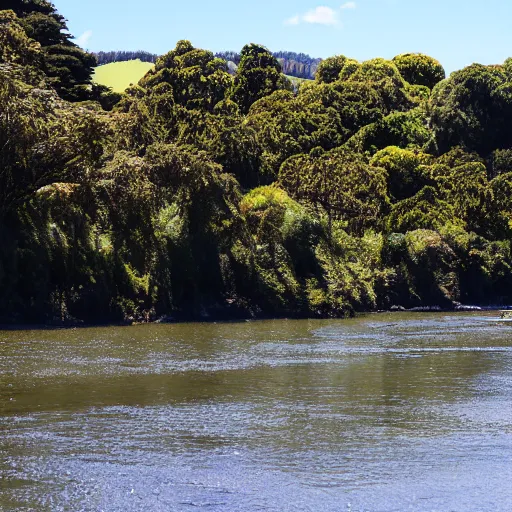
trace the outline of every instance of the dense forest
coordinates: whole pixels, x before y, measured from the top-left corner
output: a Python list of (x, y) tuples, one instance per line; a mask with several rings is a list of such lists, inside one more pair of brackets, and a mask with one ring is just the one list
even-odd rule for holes
[(0, 19), (0, 321), (61, 323), (250, 317), (269, 316), (339, 316), (381, 308), (426, 306), (457, 307), (458, 303), (512, 303), (512, 59), (494, 67), (474, 64), (447, 77), (438, 61), (419, 53), (361, 62), (339, 55), (320, 62), (315, 79), (294, 91), (275, 56), (262, 46), (250, 43), (242, 49), (236, 76), (229, 75), (226, 62), (184, 40), (156, 61), (155, 68), (122, 96), (90, 84), (94, 57), (73, 44), (62, 16), (45, 0), (8, 0)]
[(116, 62), (124, 62), (138, 59), (143, 62), (156, 63), (158, 56), (149, 52), (143, 51), (101, 51), (93, 54), (96, 58), (98, 65), (103, 65)]

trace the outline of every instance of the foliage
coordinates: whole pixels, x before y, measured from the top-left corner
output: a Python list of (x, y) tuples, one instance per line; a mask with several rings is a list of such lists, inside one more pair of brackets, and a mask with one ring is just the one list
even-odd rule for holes
[(253, 105), (247, 117), (247, 123), (255, 132), (259, 145), (262, 150), (262, 161), (261, 174), (275, 180), (282, 163), (289, 157), (297, 154), (306, 153), (319, 146), (329, 150), (342, 142), (338, 132), (333, 126), (338, 121), (336, 113), (330, 109), (324, 109), (319, 102), (309, 103), (302, 102), (302, 98), (297, 98), (289, 91), (278, 91), (260, 100)]
[(369, 163), (373, 166), (380, 167), (386, 169), (388, 177), (388, 189), (390, 197), (393, 201), (399, 201), (413, 196), (425, 186), (429, 184), (431, 180), (425, 168), (433, 159), (430, 155), (415, 151), (407, 150), (394, 146), (390, 146), (375, 154)]
[(360, 155), (351, 152), (341, 148), (317, 155), (298, 155), (287, 160), (282, 166), (279, 173), (279, 182), (293, 197), (307, 202), (327, 213), (329, 220), (334, 218), (346, 220), (351, 229), (359, 233), (366, 227), (376, 227), (386, 209), (387, 201), (386, 172), (382, 169), (368, 165)]
[(110, 321), (145, 322), (170, 315), (178, 319), (234, 318), (253, 316), (342, 316), (392, 305), (453, 307), (456, 301), (503, 303), (512, 301), (512, 230), (511, 61), (501, 66), (473, 65), (443, 80), (444, 72), (435, 59), (416, 54), (359, 62), (341, 55), (320, 63), (316, 79), (293, 88), (281, 71), (293, 59), (296, 73), (306, 72), (309, 57), (298, 54), (274, 54), (254, 43), (243, 48), (234, 77), (225, 60), (181, 40), (139, 82), (120, 93), (89, 81), (93, 58), (73, 44), (62, 16), (46, 0), (6, 0), (0, 15), (0, 321), (66, 323)]
[(217, 58), (209, 51), (195, 49), (189, 41), (179, 41), (175, 49), (157, 59), (155, 67), (149, 71), (145, 77), (141, 80), (140, 85), (145, 88), (154, 88), (162, 84), (167, 84), (171, 86), (175, 102), (188, 109), (200, 109), (212, 111), (215, 105), (226, 98), (227, 92), (231, 86), (232, 80), (227, 70), (225, 62)]
[(487, 157), (495, 149), (512, 149), (512, 134), (510, 127), (512, 116), (512, 85), (504, 68), (497, 66), (486, 66), (474, 64), (464, 69), (453, 73), (450, 78), (438, 84), (433, 90), (430, 107), (432, 112), (431, 125), (436, 138), (439, 151), (444, 153), (454, 146), (462, 146), (470, 151), (475, 151), (483, 157)]
[[(287, 76), (303, 79), (313, 79), (321, 59), (313, 58), (306, 54), (287, 51), (280, 51), (278, 52), (273, 52), (273, 55), (277, 60), (281, 66), (282, 72)], [(216, 52), (215, 56), (220, 58), (228, 62), (228, 66), (231, 62), (235, 68), (238, 66), (241, 60), (241, 54), (233, 51)]]
[(12, 9), (19, 18), (19, 22), (28, 37), (39, 43), (42, 49), (40, 61), (38, 65), (47, 75), (60, 96), (71, 101), (80, 101), (88, 99), (88, 86), (90, 85), (93, 68), (96, 64), (96, 60), (94, 56), (82, 50), (72, 41), (73, 37), (68, 30), (65, 18), (60, 14), (52, 3), (45, 0), (6, 0), (4, 9)]
[(426, 125), (426, 121), (425, 112), (420, 109), (415, 109), (407, 112), (395, 112), (371, 124), (366, 125), (347, 142), (347, 146), (358, 152), (367, 152), (374, 155), (378, 150), (383, 149), (389, 146), (396, 146), (416, 150), (421, 150), (428, 147), (432, 136)]
[(433, 58), (423, 54), (401, 54), (392, 59), (403, 78), (412, 85), (418, 85), (425, 86), (431, 89), (438, 83), (446, 78), (446, 74), (441, 64)]
[(2, 10), (0, 13), (0, 63), (12, 63), (29, 66), (36, 66), (40, 65), (41, 57), (41, 49), (40, 45), (28, 37), (13, 10)]
[(347, 57), (341, 55), (331, 57), (322, 61), (318, 67), (317, 72), (315, 78), (318, 83), (332, 83), (336, 81), (340, 78), (340, 74), (344, 67), (347, 61)]
[(397, 232), (406, 233), (409, 231), (420, 229), (439, 230), (446, 223), (455, 219), (455, 213), (451, 204), (443, 200), (439, 197), (435, 188), (431, 186), (426, 186), (420, 190), (417, 194), (409, 198), (403, 200), (393, 205), (391, 212), (387, 220), (387, 228), (389, 232)]
[(242, 50), (240, 63), (234, 81), (231, 97), (239, 106), (243, 113), (247, 113), (251, 105), (259, 99), (270, 94), (275, 91), (285, 89), (291, 89), (291, 85), (281, 72), (281, 67), (277, 60), (265, 47), (253, 44), (245, 46)]

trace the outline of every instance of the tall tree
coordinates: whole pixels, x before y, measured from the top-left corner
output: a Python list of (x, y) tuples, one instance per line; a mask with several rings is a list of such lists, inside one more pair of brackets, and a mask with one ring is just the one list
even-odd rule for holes
[(512, 148), (512, 131), (510, 127), (512, 120), (512, 83), (504, 66), (486, 66), (479, 64), (474, 64), (452, 74), (450, 78), (438, 84), (433, 91), (431, 101), (432, 113), (431, 126), (435, 134), (440, 154), (455, 146), (462, 146), (468, 150), (478, 152), (482, 157), (487, 157), (496, 149), (505, 149)]
[(183, 40), (178, 42), (175, 49), (158, 58), (155, 66), (140, 82), (140, 86), (153, 89), (161, 84), (167, 84), (171, 86), (175, 103), (192, 110), (196, 109), (213, 111), (215, 105), (224, 99), (232, 83), (232, 79), (227, 70), (226, 62), (214, 56), (212, 52), (195, 48), (189, 41)]
[(413, 85), (420, 85), (425, 86), (431, 89), (438, 83), (446, 78), (446, 74), (444, 69), (440, 63), (435, 59), (423, 54), (413, 54), (409, 53), (396, 56), (393, 60), (394, 64), (396, 65), (402, 76), (406, 81)]
[(235, 77), (232, 95), (232, 99), (238, 104), (243, 113), (247, 113), (252, 104), (259, 99), (269, 95), (275, 91), (282, 89), (292, 90), (291, 84), (281, 72), (281, 66), (275, 57), (270, 53), (268, 49), (262, 46), (254, 44), (249, 44), (242, 49), (241, 56), (241, 60)]
[(42, 50), (42, 69), (50, 78), (53, 85), (62, 98), (73, 101), (89, 99), (89, 92), (93, 68), (96, 64), (96, 58), (80, 48), (72, 41), (73, 36), (69, 33), (65, 18), (59, 13), (53, 3), (43, 0), (6, 0), (1, 7), (15, 11), (28, 37), (40, 43)]

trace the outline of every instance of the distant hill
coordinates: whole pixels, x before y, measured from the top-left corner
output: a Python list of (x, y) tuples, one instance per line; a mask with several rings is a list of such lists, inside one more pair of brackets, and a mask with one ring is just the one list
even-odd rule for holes
[[(313, 58), (307, 54), (284, 51), (273, 52), (273, 54), (280, 63), (284, 74), (293, 77), (304, 79), (314, 79), (317, 68), (322, 59), (318, 58)], [(240, 61), (240, 54), (236, 52), (228, 51), (224, 52), (219, 52), (215, 54), (218, 57), (238, 65)]]
[[(132, 84), (137, 84), (139, 81), (154, 65), (150, 62), (143, 62), (139, 59), (126, 61), (114, 62), (96, 67), (92, 78), (94, 82), (111, 88), (116, 92), (123, 92)], [(299, 87), (300, 83), (309, 79), (287, 75), (287, 78), (291, 81), (295, 88)], [(236, 74), (237, 65), (232, 61), (228, 61), (228, 68), (232, 74)]]
[[(317, 58), (313, 58), (306, 54), (284, 51), (272, 53), (280, 63), (284, 74), (293, 77), (303, 79), (314, 79), (317, 68), (322, 59)], [(138, 60), (148, 63), (155, 63), (158, 55), (143, 51), (114, 51), (104, 52), (102, 51), (94, 54), (96, 57), (100, 66), (114, 63)], [(232, 51), (217, 52), (215, 56), (223, 59), (227, 61), (229, 70), (233, 75), (236, 72), (236, 68), (240, 61), (240, 54)]]
[(93, 76), (93, 82), (110, 87), (116, 92), (122, 92), (128, 88), (131, 84), (135, 84), (153, 67), (153, 63), (149, 62), (143, 62), (139, 59), (127, 61), (114, 62), (96, 67)]
[(149, 52), (138, 50), (140, 51), (110, 51), (106, 52), (102, 51), (94, 54), (97, 60), (98, 65), (102, 65), (119, 62), (123, 62), (135, 60), (139, 60), (143, 62), (151, 63), (155, 64), (158, 57), (158, 54), (153, 54)]

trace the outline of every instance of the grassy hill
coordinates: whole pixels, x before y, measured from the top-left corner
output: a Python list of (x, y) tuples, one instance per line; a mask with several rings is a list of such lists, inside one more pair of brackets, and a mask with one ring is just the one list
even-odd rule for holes
[[(116, 62), (99, 66), (95, 70), (93, 77), (95, 82), (112, 88), (116, 92), (123, 92), (131, 84), (135, 84), (155, 65), (138, 59), (121, 62)], [(296, 88), (302, 82), (309, 80), (298, 78), (291, 76), (287, 76)], [(236, 64), (233, 68), (236, 69)]]
[(136, 84), (154, 65), (137, 59), (124, 62), (117, 62), (103, 65), (96, 68), (92, 79), (97, 83), (110, 87), (116, 92), (122, 92), (132, 84)]

